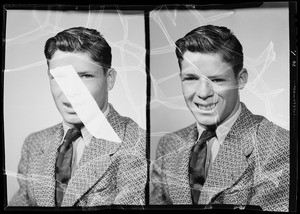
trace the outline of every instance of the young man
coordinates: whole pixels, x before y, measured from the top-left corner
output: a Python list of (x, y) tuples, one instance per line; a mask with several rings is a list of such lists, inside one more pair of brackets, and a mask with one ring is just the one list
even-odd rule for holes
[[(98, 31), (81, 27), (66, 29), (46, 41), (44, 52), (47, 60), (51, 91), (57, 108), (62, 116), (63, 122), (47, 129), (32, 134), (25, 140), (22, 150), (22, 155), (18, 170), (18, 179), (20, 188), (10, 202), (9, 206), (45, 206), (50, 207), (59, 206), (96, 206), (116, 204), (137, 205), (143, 205), (145, 201), (144, 189), (146, 184), (147, 168), (145, 153), (145, 131), (138, 126), (132, 119), (120, 116), (108, 101), (108, 91), (113, 88), (117, 72), (111, 68), (111, 48)], [(84, 85), (94, 100), (94, 105), (102, 111), (104, 117), (122, 142), (115, 142), (93, 136), (82, 120), (85, 116), (79, 114), (78, 110), (84, 106), (92, 106), (93, 103), (72, 102), (69, 98), (70, 94), (58, 84), (58, 80), (51, 73), (53, 69), (62, 68), (64, 66), (72, 66), (77, 77)], [(67, 75), (62, 77), (68, 79), (66, 83), (71, 86), (76, 83)], [(106, 129), (98, 131), (105, 133)], [(79, 95), (84, 92), (78, 91)], [(84, 111), (85, 115), (90, 113)], [(74, 86), (78, 88), (79, 84)]]
[(196, 120), (194, 124), (175, 132), (165, 135), (159, 142), (156, 153), (156, 159), (153, 164), (152, 179), (154, 187), (151, 198), (151, 204), (192, 204), (197, 205), (228, 204), (240, 206), (253, 205), (269, 211), (288, 211), (289, 203), (289, 132), (269, 121), (262, 116), (252, 114), (240, 100), (239, 91), (247, 84), (248, 72), (243, 66), (243, 51), (240, 43), (230, 30), (225, 27), (208, 25), (196, 28), (176, 42), (176, 53), (179, 63), (183, 94), (187, 105)]

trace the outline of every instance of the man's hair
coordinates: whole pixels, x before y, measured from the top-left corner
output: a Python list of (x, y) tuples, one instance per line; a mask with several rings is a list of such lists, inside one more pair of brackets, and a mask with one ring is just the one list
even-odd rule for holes
[(53, 54), (58, 50), (65, 52), (70, 52), (74, 53), (78, 52), (83, 53), (89, 53), (92, 59), (100, 65), (104, 67), (104, 72), (111, 67), (112, 54), (111, 53), (111, 48), (103, 37), (97, 30), (80, 27), (73, 27), (75, 28), (70, 28), (60, 32), (55, 36), (48, 39), (45, 44), (44, 52), (45, 56), (48, 60), (52, 58)]
[(183, 59), (183, 55), (186, 51), (203, 53), (204, 54), (220, 54), (224, 61), (232, 66), (236, 76), (243, 67), (243, 50), (242, 46), (239, 41), (235, 36), (228, 28), (219, 26), (207, 25), (206, 26), (202, 26), (195, 29), (186, 34), (183, 38), (178, 39), (175, 44), (176, 44), (176, 53), (180, 69), (181, 69), (181, 63)]

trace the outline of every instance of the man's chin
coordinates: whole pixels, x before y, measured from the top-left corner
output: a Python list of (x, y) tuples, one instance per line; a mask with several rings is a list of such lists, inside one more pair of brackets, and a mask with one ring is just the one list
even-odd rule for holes
[(77, 126), (81, 124), (82, 124), (82, 122), (78, 117), (76, 114), (72, 117), (64, 117), (64, 122), (71, 126)]
[(196, 121), (201, 125), (207, 127), (212, 127), (216, 126), (217, 122), (217, 117), (213, 116), (208, 117), (206, 116), (199, 116), (195, 117)]

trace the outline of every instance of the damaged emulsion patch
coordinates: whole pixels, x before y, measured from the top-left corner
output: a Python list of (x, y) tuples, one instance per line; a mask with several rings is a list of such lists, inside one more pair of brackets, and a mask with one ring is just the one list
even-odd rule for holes
[(90, 134), (99, 139), (104, 139), (110, 141), (121, 143), (121, 140), (111, 126), (102, 112), (99, 108), (96, 102), (84, 84), (79, 77), (77, 73), (72, 65), (58, 67), (54, 69), (50, 69), (50, 72), (53, 77), (64, 94), (71, 104), (74, 110), (87, 129), (90, 133)]

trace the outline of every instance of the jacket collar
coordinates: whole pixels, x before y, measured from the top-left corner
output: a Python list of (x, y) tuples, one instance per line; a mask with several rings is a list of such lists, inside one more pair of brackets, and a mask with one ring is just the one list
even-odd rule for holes
[(253, 136), (256, 132), (256, 126), (259, 121), (253, 115), (246, 107), (242, 102), (242, 110), (240, 115), (232, 127), (225, 139), (223, 144), (220, 149), (212, 166), (202, 190), (200, 195), (199, 202), (201, 204), (209, 204), (212, 198), (219, 193), (232, 186), (240, 177), (244, 172), (248, 166), (247, 157), (252, 153), (253, 149)]
[(176, 149), (175, 153), (171, 153), (172, 157), (168, 158), (168, 161), (172, 161), (171, 166), (173, 168), (169, 171), (164, 172), (169, 174), (167, 183), (170, 184), (169, 189), (169, 193), (172, 200), (175, 204), (181, 204), (184, 202), (188, 204), (192, 204), (189, 182), (189, 158), (191, 149), (197, 140), (198, 132), (196, 123), (195, 123), (181, 131), (172, 135), (177, 139), (173, 139), (180, 145)]
[[(81, 159), (78, 164), (77, 170), (69, 182), (62, 204), (62, 206), (72, 206), (77, 203), (80, 199), (95, 183), (99, 181), (110, 165), (112, 161), (112, 157), (118, 149), (121, 144), (116, 142), (112, 142), (105, 140), (92, 137), (91, 142), (86, 147)], [(44, 156), (42, 159), (39, 175), (42, 177), (40, 183), (39, 181), (35, 182), (35, 191), (37, 202), (39, 206), (47, 206), (51, 207), (55, 206), (55, 165), (58, 147), (62, 144), (63, 134), (63, 129), (62, 122), (53, 128), (53, 134), (48, 135), (48, 142), (44, 152)], [(121, 140), (123, 140), (125, 133), (125, 121), (114, 109), (111, 104), (107, 119)]]
[[(241, 105), (242, 109), (238, 118), (232, 126), (225, 139), (214, 161), (205, 183), (202, 189), (199, 200), (199, 204), (209, 204), (214, 196), (228, 188), (230, 188), (240, 177), (248, 166), (247, 158), (253, 152), (253, 136), (256, 132), (256, 126), (259, 121), (253, 115), (242, 102)], [(173, 182), (180, 184), (181, 185), (170, 186), (170, 196), (175, 204), (178, 204), (184, 202), (188, 204), (192, 204), (189, 183), (189, 159), (191, 148), (196, 142), (198, 135), (197, 125), (195, 123), (186, 128), (184, 133), (180, 136), (175, 134), (178, 139), (180, 145), (174, 154), (178, 158), (173, 158), (176, 162), (175, 167), (171, 173), (175, 176), (168, 176), (168, 183)]]
[[(91, 143), (86, 147), (82, 157), (79, 163), (75, 173), (70, 180), (65, 194), (63, 199), (62, 206), (72, 206), (90, 189), (98, 182), (111, 164), (113, 155), (117, 150), (121, 144), (117, 142), (113, 142), (93, 137)], [(110, 124), (121, 140), (122, 140), (125, 133), (125, 128), (124, 121), (120, 115), (116, 112), (114, 108), (110, 104), (110, 110), (107, 119)]]

